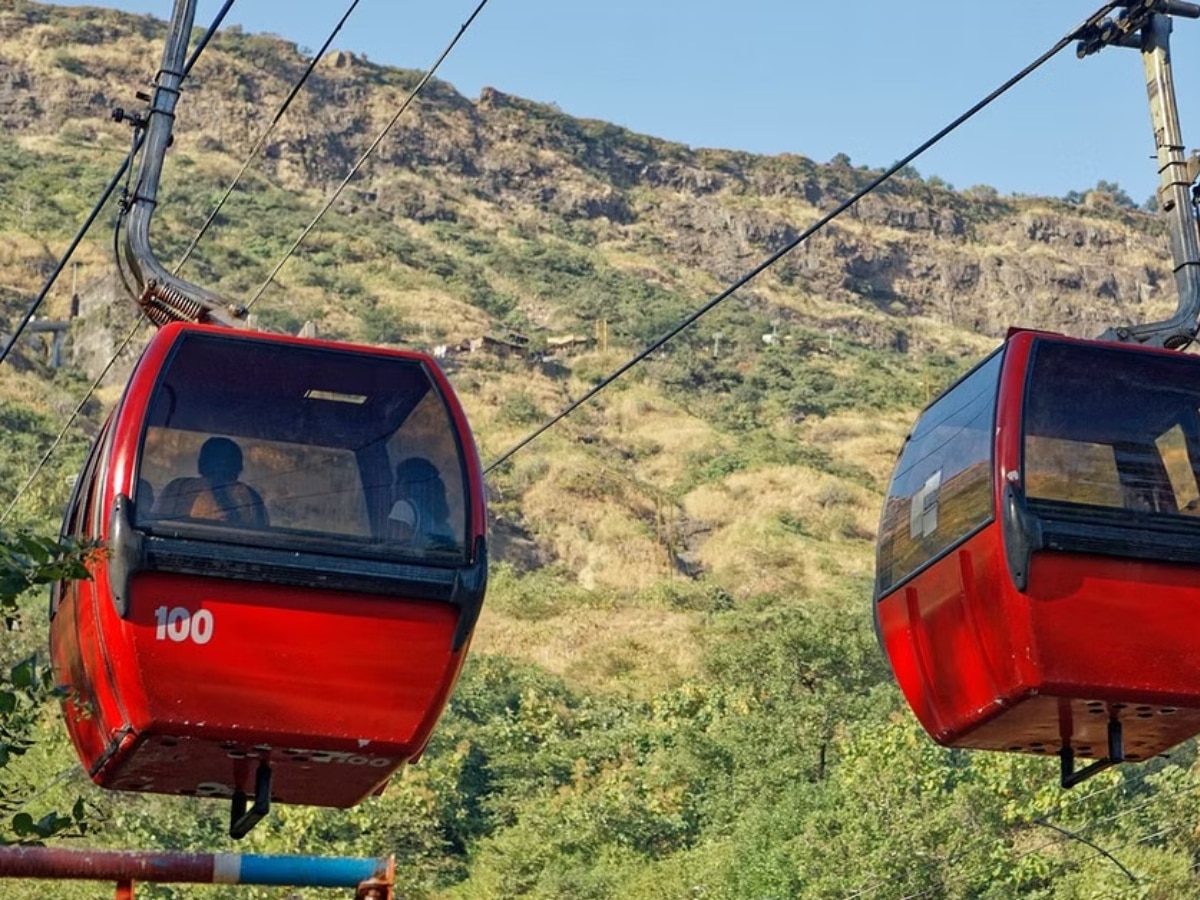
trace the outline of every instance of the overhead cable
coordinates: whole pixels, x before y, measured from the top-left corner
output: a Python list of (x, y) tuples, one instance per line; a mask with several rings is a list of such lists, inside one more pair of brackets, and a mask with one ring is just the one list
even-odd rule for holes
[[(482, 0), (426, 73), (410, 93), (399, 110), (387, 126), (358, 161), (326, 205), (300, 236), (247, 306), (253, 304), (262, 294), (291, 255), (332, 205), (357, 171), (420, 92), (489, 1)], [(144, 320), (139, 319), (115, 351), (102, 372), (93, 383), (41, 460), (0, 517), (0, 524), (4, 523), (43, 470), (90, 398), (119, 356), (130, 343)], [(234, 0), (227, 0), (225, 5), (189, 60), (184, 70), (185, 76), (232, 4)], [(354, 0), (335, 28), (324, 46), (329, 45), (358, 3)], [(312, 70), (315, 61), (306, 71), (299, 84), (291, 93), (276, 117), (277, 121)], [(114, 187), (129, 166), (130, 160), (126, 161), (114, 176)], [(199, 239), (199, 234), (188, 249), (189, 254)], [(187, 258), (186, 252), (177, 267), (182, 267)], [(313, 60), (320, 60), (319, 52)], [(49, 283), (42, 295), (50, 289)]]
[(58, 448), (90, 399), (119, 357), (129, 345), (139, 329), (148, 321), (139, 317), (116, 349), (103, 369), (95, 378), (82, 399), (74, 409), (66, 422), (42, 457), (37, 465), (10, 502), (8, 506), (0, 517), (0, 526), (6, 522), (23, 496), (27, 493)]
[[(48, 278), (39, 294), (31, 304), (0, 354), (0, 365), (4, 361), (56, 282), (69, 261), (130, 167), (134, 156), (142, 144), (144, 136), (139, 134), (135, 141), (133, 150), (120, 165), (101, 195), (100, 199), (89, 214)], [(185, 64), (183, 77), (186, 78), (233, 5), (234, 0), (226, 0)]]
[(358, 4), (359, 0), (352, 0), (349, 6), (319, 49), (311, 58), (305, 70), (282, 103), (271, 121), (258, 137), (248, 153), (240, 169), (199, 230), (193, 238), (175, 267), (174, 274), (178, 275), (194, 251), (199, 242), (207, 232), (234, 191), (254, 159), (320, 61)]
[[(139, 133), (135, 139), (130, 153), (118, 168), (106, 188), (99, 203), (95, 207), (45, 284), (41, 292), (14, 333), (0, 358), (1, 364), (65, 267), (75, 250), (122, 179), (131, 168), (132, 161), (142, 144), (144, 135)], [(142, 321), (140, 318), (114, 353), (100, 374), (95, 380), (24, 484), (17, 492), (0, 518), (0, 524), (6, 522), (20, 500), (30, 488), (47, 464), (102, 380), (131, 341)], [(183, 70), (183, 79), (187, 77), (232, 7), (235, 0), (226, 0), (186, 61)]]
[(396, 113), (356, 162), (325, 204), (284, 255), (251, 299), (246, 304), (247, 309), (251, 308), (262, 296), (286, 263), (333, 205), (349, 183), (427, 84), (467, 30), (489, 1), (481, 0), (469, 17), (460, 27), (457, 33), (408, 95)]
[(1046, 52), (913, 150), (875, 177), (867, 184), (792, 240), (776, 251), (665, 334), (656, 340), (530, 434), (487, 465), (483, 472), (490, 472), (595, 396), (624, 374), (681, 333), (725, 300), (798, 247), (810, 237), (881, 185), (1021, 81), (1054, 57), (1086, 30), (1092, 27), (1117, 7), (1123, 5), (1123, 0), (1115, 0), (1106, 4), (1081, 25), (1059, 40)]

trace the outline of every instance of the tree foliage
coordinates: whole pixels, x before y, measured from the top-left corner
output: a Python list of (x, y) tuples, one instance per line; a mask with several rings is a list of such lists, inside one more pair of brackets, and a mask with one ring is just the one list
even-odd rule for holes
[[(57, 834), (87, 830), (88, 818), (82, 799), (67, 814), (51, 811), (37, 818), (22, 810), (31, 789), (18, 779), (6, 777), (6, 768), (34, 746), (36, 730), (43, 717), (46, 703), (55, 694), (52, 672), (34, 655), (20, 660), (0, 673), (0, 811), (10, 818), (0, 829), (0, 844), (39, 842)], [(3, 616), (5, 630), (11, 631), (19, 626), (19, 601), (32, 588), (61, 581), (88, 577), (84, 559), (94, 548), (20, 532), (12, 535), (0, 535), (0, 612)]]

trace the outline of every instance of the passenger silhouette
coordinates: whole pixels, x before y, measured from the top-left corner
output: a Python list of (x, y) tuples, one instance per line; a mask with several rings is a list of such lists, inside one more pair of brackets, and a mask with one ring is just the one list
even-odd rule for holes
[(460, 542), (449, 521), (449, 510), (444, 482), (435, 465), (423, 457), (409, 457), (397, 466), (393, 494), (394, 503), (389, 514), (389, 535), (392, 539), (408, 542), (423, 549), (456, 549)]
[(264, 528), (270, 524), (262, 497), (252, 488), (238, 480), (243, 466), (242, 450), (232, 439), (213, 436), (202, 445), (197, 463), (199, 477), (176, 478), (167, 485), (155, 507), (155, 517), (162, 519), (200, 519), (253, 528)]
[(139, 478), (137, 488), (136, 501), (139, 509), (153, 510), (155, 505), (155, 492), (153, 484), (148, 480), (144, 478)]

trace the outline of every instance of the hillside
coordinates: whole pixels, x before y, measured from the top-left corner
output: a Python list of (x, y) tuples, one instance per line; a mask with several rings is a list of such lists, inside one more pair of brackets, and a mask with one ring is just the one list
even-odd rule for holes
[[(1158, 220), (1095, 191), (1083, 202), (1000, 195), (982, 185), (960, 192), (911, 170), (886, 185), (488, 477), (495, 573), (466, 676), (425, 760), (381, 798), (350, 814), (285, 809), (239, 850), (398, 853), (407, 897), (537, 897), (997, 896), (1101, 896), (1113, 873), (1080, 845), (1039, 833), (1036, 816), (1076, 828), (1143, 802), (1135, 820), (1115, 820), (1090, 839), (1136, 842), (1128, 854), (1161, 884), (1190, 885), (1194, 834), (1148, 837), (1181, 817), (1179, 793), (1193, 786), (1190, 748), (1170, 762), (1101, 776), (1107, 790), (1085, 800), (1061, 794), (1052, 761), (947, 753), (927, 740), (904, 709), (870, 629), (874, 531), (891, 464), (917, 410), (1017, 324), (1086, 335), (1175, 308), (1166, 231)], [(874, 174), (848, 162), (688, 148), (489, 89), (474, 99), (434, 80), (252, 310), (264, 326), (293, 332), (311, 320), (325, 336), (446, 351), (445, 366), (466, 406), (486, 464), (849, 195)], [(111, 119), (155, 73), (166, 26), (148, 17), (11, 0), (0, 8), (0, 331), (17, 320), (129, 148), (129, 128)], [(420, 78), (340, 51), (324, 59), (183, 273), (232, 297), (249, 299)], [(136, 317), (112, 273), (110, 208), (43, 310), (64, 322), (78, 293), (61, 369), (48, 366), (45, 336), (27, 336), (0, 375), (0, 500), (7, 507), (78, 404), (82, 415), (14, 512), (14, 523), (54, 529), (70, 476), (135, 358), (143, 333), (84, 402)], [(163, 260), (177, 260), (307, 62), (297, 47), (276, 37), (225, 31), (213, 42), (186, 84), (152, 235)], [(213, 805), (100, 794), (77, 772), (42, 805), (81, 795), (98, 811), (98, 839), (110, 845), (229, 849)], [(43, 738), (20, 777), (41, 785), (72, 761), (51, 709)], [(25, 635), (4, 658), (37, 644), (44, 603), (31, 598)], [(266, 893), (153, 893), (146, 896), (285, 896)], [(0, 881), (0, 897), (23, 895)]]

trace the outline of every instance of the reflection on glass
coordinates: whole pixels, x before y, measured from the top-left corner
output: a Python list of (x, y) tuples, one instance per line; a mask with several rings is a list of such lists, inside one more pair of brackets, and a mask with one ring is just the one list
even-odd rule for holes
[(1041, 341), (1035, 346), (1025, 406), (1024, 477), (1026, 495), (1032, 500), (1152, 514), (1177, 515), (1195, 513), (1200, 503), (1197, 463), (1200, 458), (1200, 362), (1194, 356), (1132, 352), (1120, 348)]
[(991, 518), (991, 459), (996, 397), (1002, 356), (997, 352), (926, 409), (901, 453), (886, 499), (880, 531), (877, 565), (877, 591), (885, 592)]
[[(293, 344), (189, 334), (175, 351), (153, 394), (140, 452), (135, 508), (138, 526), (153, 531), (186, 528), (239, 529), (238, 543), (278, 545), (288, 539), (325, 540), (372, 555), (464, 555), (469, 510), (459, 437), (445, 402), (419, 360)], [(401, 499), (408, 503), (407, 517), (396, 510)], [(415, 532), (401, 541), (398, 535), (407, 526)]]

